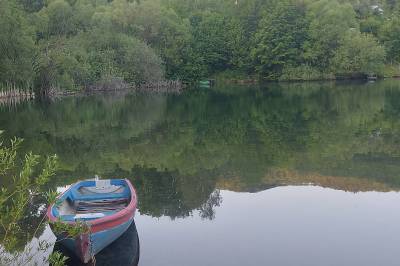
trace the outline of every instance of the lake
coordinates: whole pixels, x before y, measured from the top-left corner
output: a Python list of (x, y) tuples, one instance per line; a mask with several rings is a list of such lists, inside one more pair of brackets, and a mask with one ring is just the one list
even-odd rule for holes
[[(0, 129), (5, 130), (5, 138), (16, 136), (24, 138), (22, 152), (33, 151), (39, 154), (58, 154), (61, 168), (48, 187), (60, 190), (79, 179), (91, 178), (96, 174), (106, 178), (129, 178), (137, 189), (139, 204), (135, 223), (140, 244), (140, 265), (286, 265), (292, 266), (349, 265), (399, 265), (398, 248), (400, 239), (400, 80), (386, 80), (373, 83), (356, 82), (272, 83), (258, 86), (218, 85), (210, 89), (191, 89), (179, 94), (143, 93), (97, 95), (68, 97), (53, 100), (22, 102), (15, 105), (0, 105)], [(34, 203), (25, 230), (30, 231), (41, 220), (34, 208), (43, 208), (44, 200)], [(98, 260), (99, 265), (114, 253), (108, 252)], [(0, 180), (0, 186), (8, 186), (11, 179)], [(41, 228), (44, 236), (52, 235), (47, 228)]]

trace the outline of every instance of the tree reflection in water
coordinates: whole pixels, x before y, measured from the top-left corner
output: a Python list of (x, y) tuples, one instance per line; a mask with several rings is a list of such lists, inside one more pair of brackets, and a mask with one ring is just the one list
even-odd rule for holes
[(219, 190), (215, 190), (215, 191), (211, 193), (207, 201), (205, 203), (204, 202), (200, 208), (200, 214), (201, 218), (211, 220), (215, 218), (215, 208), (213, 207), (219, 207), (222, 202), (222, 198)]
[[(95, 95), (87, 97), (69, 97), (51, 102), (26, 102), (13, 109), (3, 109), (0, 113), (0, 124), (9, 136), (17, 136), (25, 139), (24, 149), (43, 154), (58, 154), (61, 164), (58, 175), (50, 186), (54, 188), (70, 184), (79, 179), (90, 178), (97, 174), (106, 178), (119, 177), (129, 177), (137, 189), (140, 213), (152, 217), (184, 218), (199, 212), (204, 219), (213, 219), (222, 200), (218, 190), (228, 190), (242, 192), (256, 192), (277, 186), (311, 184), (354, 192), (361, 191), (383, 191), (400, 190), (400, 123), (398, 117), (400, 106), (400, 87), (398, 81), (387, 81), (372, 83), (334, 83), (268, 84), (262, 87), (221, 86), (208, 90), (191, 90), (178, 95), (154, 94), (135, 94), (118, 97)], [(1, 187), (12, 183), (11, 177), (0, 180)]]

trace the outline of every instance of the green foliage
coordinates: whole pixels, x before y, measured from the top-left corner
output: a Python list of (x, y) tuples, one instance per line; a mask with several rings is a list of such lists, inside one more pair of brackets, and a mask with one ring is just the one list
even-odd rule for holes
[(76, 87), (80, 86), (87, 85), (89, 80), (89, 72), (87, 64), (85, 61), (85, 56), (79, 57), (82, 54), (80, 49), (75, 49), (76, 45), (72, 47), (68, 46), (68, 40), (62, 37), (60, 38), (52, 38), (46, 41), (40, 41), (40, 47), (42, 52), (39, 57), (35, 69), (37, 74), (35, 83), (38, 89), (61, 88), (65, 90), (72, 90)]
[(85, 222), (77, 221), (72, 225), (61, 221), (60, 220), (55, 222), (51, 223), (52, 230), (59, 235), (63, 235), (64, 237), (62, 238), (70, 238), (74, 239), (78, 236), (84, 234), (86, 234), (90, 232), (90, 227)]
[(59, 251), (55, 251), (49, 255), (48, 261), (50, 265), (55, 266), (63, 266), (65, 265), (67, 260), (68, 260), (68, 257), (67, 257), (60, 252)]
[(400, 63), (400, 19), (397, 13), (385, 21), (384, 25), (382, 26), (382, 30), (380, 33), (380, 38), (382, 41), (386, 49), (387, 55), (389, 62), (394, 63)]
[[(123, 0), (104, 1), (76, 0), (0, 0), (0, 84), (12, 84), (25, 89), (35, 87), (38, 91), (59, 90), (77, 90), (106, 83), (113, 84), (115, 80), (132, 84), (156, 81), (164, 78), (191, 81), (228, 71), (270, 79), (287, 79), (304, 71), (305, 76), (324, 78), (327, 72), (337, 73), (352, 70), (332, 61), (333, 57), (344, 50), (341, 46), (348, 43), (345, 39), (349, 31), (373, 34), (386, 49), (385, 63), (399, 63), (399, 6), (397, 2), (390, 0), (377, 3), (373, 1), (334, 0), (284, 1), (273, 0), (269, 1), (253, 0), (235, 2), (230, 0), (199, 0), (195, 1), (175, 0), (162, 1), (158, 0), (129, 1)], [(353, 42), (353, 47), (361, 42)], [(349, 76), (357, 73), (344, 73)], [(358, 45), (357, 50), (364, 49)]]
[(229, 39), (228, 20), (219, 14), (210, 12), (194, 16), (191, 18), (193, 30), (193, 43), (195, 52), (201, 59), (202, 64), (204, 65), (206, 70), (204, 75), (208, 75), (214, 71), (220, 71), (226, 68), (230, 60), (231, 54), (231, 50), (229, 46)]
[(74, 22), (74, 13), (72, 8), (68, 2), (63, 0), (53, 0), (49, 4), (44, 11), (48, 17), (48, 31), (49, 35), (60, 35), (60, 36), (64, 35), (73, 34), (76, 29)]
[(60, 194), (55, 191), (50, 191), (52, 190), (48, 191), (47, 191), (45, 195), (46, 197), (47, 202), (50, 204), (55, 204), (58, 196)]
[(320, 0), (310, 5), (308, 14), (307, 15), (310, 22), (309, 30), (310, 40), (305, 46), (306, 50), (304, 57), (308, 61), (313, 65), (317, 67), (321, 70), (324, 70), (328, 68), (332, 57), (336, 50), (340, 45), (340, 41), (350, 29), (358, 30), (358, 25), (356, 19), (356, 15), (351, 5), (347, 3), (341, 4), (334, 0)]
[(380, 33), (382, 25), (384, 21), (383, 21), (382, 17), (372, 16), (367, 17), (367, 18), (360, 21), (360, 31), (366, 33), (371, 33), (375, 36), (376, 36)]
[(400, 77), (400, 66), (396, 64), (386, 64), (384, 67), (383, 73), (384, 77), (390, 78), (393, 77)]
[(0, 0), (0, 83), (10, 83), (15, 84), (20, 87), (26, 89), (32, 85), (34, 76), (33, 69), (33, 62), (36, 49), (34, 45), (33, 31), (29, 26), (24, 13), (17, 4), (10, 0)]
[(332, 71), (338, 74), (354, 73), (357, 74), (377, 74), (381, 75), (383, 72), (385, 57), (385, 50), (371, 34), (361, 34), (355, 31), (350, 31), (342, 41), (340, 46), (336, 51), (332, 61)]
[[(13, 167), (14, 167), (18, 147), (22, 141), (23, 140), (15, 138), (10, 141), (10, 146), (8, 147), (3, 145), (3, 142), (0, 142), (0, 148), (1, 146), (0, 153), (0, 175), (4, 175)], [(1, 130), (0, 132), (0, 136), (1, 136), (3, 132)]]
[(252, 56), (255, 62), (256, 71), (263, 77), (275, 79), (281, 75), (283, 69), (286, 65), (293, 66), (299, 65), (302, 61), (303, 48), (304, 42), (308, 40), (307, 31), (308, 25), (304, 18), (305, 16), (305, 5), (292, 1), (281, 1), (274, 6), (272, 11), (270, 10), (266, 13), (260, 23), (259, 28), (255, 36), (256, 40), (256, 46), (252, 51)]
[(105, 76), (111, 76), (122, 77), (125, 81), (137, 83), (161, 80), (163, 77), (163, 71), (161, 59), (143, 42), (133, 37), (120, 33), (114, 33), (110, 31), (97, 30), (97, 31), (85, 34), (85, 33), (78, 35), (77, 38), (82, 44), (88, 56), (88, 63), (90, 67), (90, 79), (94, 82)]
[[(19, 242), (37, 236), (36, 234), (41, 223), (38, 226), (33, 235), (29, 235), (21, 230), (21, 222), (26, 218), (30, 205), (35, 197), (40, 194), (43, 187), (55, 173), (57, 166), (57, 156), (51, 156), (47, 158), (41, 170), (37, 167), (40, 161), (40, 156), (32, 153), (27, 153), (24, 157), (20, 167), (16, 164), (17, 158), (17, 151), (22, 141), (21, 139), (13, 139), (8, 146), (1, 142), (0, 145), (0, 177), (5, 178), (12, 176), (13, 183), (1, 189), (0, 194), (0, 243), (4, 250), (0, 250), (0, 265), (2, 261), (4, 251), (8, 251), (11, 255), (4, 256), (4, 260), (13, 260), (23, 256), (17, 251)], [(25, 260), (29, 260), (28, 256)]]
[[(28, 244), (20, 251), (20, 244), (24, 245), (31, 240), (39, 237), (38, 233), (40, 228), (44, 226), (44, 221), (45, 217), (41, 210), (36, 210), (32, 203), (45, 194), (49, 203), (56, 203), (57, 193), (51, 191), (44, 193), (43, 189), (54, 175), (58, 165), (58, 160), (56, 155), (47, 157), (43, 164), (39, 167), (41, 157), (30, 152), (25, 155), (20, 166), (17, 162), (18, 157), (17, 153), (22, 140), (15, 138), (6, 146), (2, 141), (0, 144), (0, 177), (3, 179), (12, 179), (12, 183), (7, 185), (0, 190), (0, 265), (9, 265), (10, 263), (21, 264), (26, 264), (30, 265), (38, 254), (47, 254), (52, 245), (48, 240), (38, 240), (37, 248), (35, 249)], [(89, 228), (85, 222), (78, 222), (77, 225), (69, 225), (58, 221), (52, 225), (55, 231), (68, 237), (74, 238), (79, 235), (89, 232)], [(25, 230), (24, 222), (31, 214), (31, 212), (38, 213), (41, 220), (34, 228), (34, 232), (32, 234)], [(60, 253), (55, 252), (44, 259), (52, 265), (64, 265), (67, 258)]]

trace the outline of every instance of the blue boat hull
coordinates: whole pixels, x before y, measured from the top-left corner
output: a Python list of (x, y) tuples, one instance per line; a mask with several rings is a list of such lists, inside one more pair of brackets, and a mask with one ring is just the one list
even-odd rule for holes
[[(133, 217), (126, 222), (112, 228), (102, 231), (96, 232), (89, 235), (89, 241), (88, 241), (90, 253), (93, 257), (94, 256), (106, 247), (116, 240), (129, 228), (133, 221)], [(82, 257), (80, 252), (81, 248), (80, 246), (82, 242), (79, 241), (79, 237), (75, 239), (68, 238), (66, 239), (59, 239), (59, 243), (64, 246), (74, 254), (78, 257)]]
[[(138, 233), (136, 227), (134, 220), (131, 225), (124, 234), (115, 241), (105, 248), (95, 256), (96, 260), (96, 266), (108, 266), (112, 265), (119, 266), (138, 266), (140, 254), (140, 246)], [(89, 265), (82, 262), (80, 258), (78, 257), (63, 245), (56, 243), (54, 247), (53, 252), (59, 252), (63, 254), (69, 258), (65, 262), (65, 266), (84, 266)]]

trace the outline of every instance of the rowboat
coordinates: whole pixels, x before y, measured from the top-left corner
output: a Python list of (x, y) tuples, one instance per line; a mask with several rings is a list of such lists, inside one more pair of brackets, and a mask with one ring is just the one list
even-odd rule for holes
[(112, 179), (110, 180), (91, 180), (81, 181), (74, 184), (56, 199), (56, 203), (50, 205), (47, 211), (47, 216), (51, 226), (58, 222), (79, 226), (83, 224), (89, 228), (85, 232), (73, 238), (69, 237), (65, 233), (55, 232), (60, 244), (64, 246), (72, 252), (86, 264), (98, 253), (122, 235), (129, 227), (132, 224), (137, 204), (137, 198), (135, 190), (129, 180), (125, 179)]
[[(96, 260), (95, 265), (98, 266), (122, 265), (125, 266), (137, 266), (139, 262), (140, 252), (140, 248), (139, 237), (134, 220), (125, 233), (115, 241), (105, 248), (95, 256)], [(85, 264), (78, 258), (69, 250), (64, 246), (56, 242), (54, 246), (53, 252), (59, 252), (63, 254), (69, 258), (64, 262), (65, 266), (86, 266), (92, 264)]]

